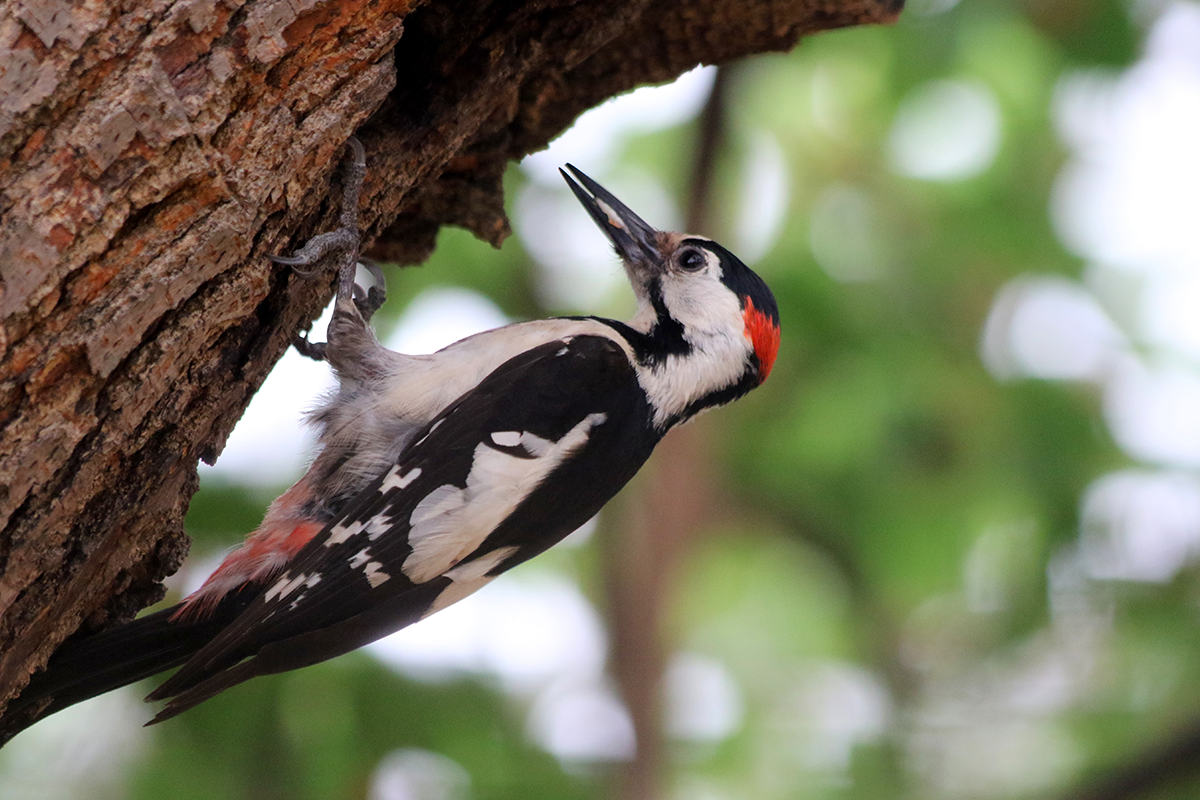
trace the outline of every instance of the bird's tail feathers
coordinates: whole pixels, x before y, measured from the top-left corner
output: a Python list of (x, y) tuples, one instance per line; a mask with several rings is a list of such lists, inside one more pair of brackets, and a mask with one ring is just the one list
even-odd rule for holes
[(20, 695), (13, 699), (0, 717), (0, 745), (44, 717), (75, 704), (180, 665), (186, 661), (243, 610), (253, 595), (249, 592), (237, 592), (225, 598), (205, 617), (193, 619), (174, 619), (180, 607), (174, 606), (92, 635), (67, 640), (51, 657), (45, 669), (34, 675)]

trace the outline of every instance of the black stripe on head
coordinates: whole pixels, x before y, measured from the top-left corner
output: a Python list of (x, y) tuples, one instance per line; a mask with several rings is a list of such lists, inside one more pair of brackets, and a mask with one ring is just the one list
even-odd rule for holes
[(722, 281), (738, 298), (744, 309), (747, 296), (753, 301), (755, 309), (771, 318), (778, 327), (779, 319), (778, 307), (772, 292), (763, 280), (734, 254), (716, 242), (705, 239), (686, 239), (680, 246), (689, 244), (712, 252), (718, 256), (722, 270)]

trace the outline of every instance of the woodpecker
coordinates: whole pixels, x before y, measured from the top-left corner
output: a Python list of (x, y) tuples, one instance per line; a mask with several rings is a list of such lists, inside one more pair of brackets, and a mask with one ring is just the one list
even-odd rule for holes
[(517, 323), (468, 337), (430, 355), (403, 355), (380, 346), (368, 322), (383, 300), (382, 292), (355, 285), (359, 238), (356, 204), (366, 168), (363, 146), (351, 138), (339, 229), (313, 238), (291, 258), (272, 258), (299, 271), (335, 261), (339, 275), (335, 310), (324, 345), (297, 340), (302, 353), (328, 362), (338, 377), (338, 390), (310, 415), (318, 431), (318, 450), (306, 474), (271, 505), (262, 523), (198, 590), (175, 606), (96, 634), (67, 641), (0, 719), (5, 736), (61, 708), (173, 667), (180, 668), (146, 699), (168, 701), (151, 723), (165, 720), (249, 678), (303, 667), (340, 655), (422, 619), (473, 593), (497, 575), (541, 553), (588, 520), (632, 478), (667, 431), (707, 409), (733, 401), (761, 384), (770, 373), (780, 341), (777, 302), (764, 282), (727, 249), (705, 237), (656, 230), (597, 183), (569, 164), (561, 171), (574, 195), (613, 244), (637, 298), (636, 314), (626, 322), (585, 315)]

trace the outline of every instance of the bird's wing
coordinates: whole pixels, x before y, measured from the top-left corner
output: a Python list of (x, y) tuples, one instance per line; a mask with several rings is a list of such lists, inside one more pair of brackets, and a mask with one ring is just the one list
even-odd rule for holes
[(154, 721), (161, 721), (249, 677), (294, 669), (342, 654), (399, 629), (473, 592), (500, 572), (545, 550), (595, 514), (641, 466), (656, 442), (649, 423), (651, 413), (625, 350), (604, 336), (575, 336), (542, 345), (507, 361), (420, 431), (395, 465), (358, 495), (340, 520), (319, 533), (254, 601), (149, 698), (174, 698)]

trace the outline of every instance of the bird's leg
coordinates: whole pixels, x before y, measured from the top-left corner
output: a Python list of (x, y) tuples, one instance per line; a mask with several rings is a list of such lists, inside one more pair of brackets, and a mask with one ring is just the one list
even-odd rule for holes
[[(381, 270), (372, 262), (363, 262), (363, 266), (371, 273), (375, 285), (366, 290), (355, 283), (361, 237), (358, 225), (358, 201), (366, 170), (364, 147), (356, 137), (348, 139), (352, 157), (346, 162), (339, 226), (336, 230), (313, 236), (292, 257), (268, 256), (274, 263), (289, 266), (304, 277), (314, 277), (320, 274), (320, 265), (328, 258), (334, 259), (338, 272), (337, 306), (352, 303), (364, 325), (385, 300), (384, 282)], [(327, 356), (327, 344), (310, 342), (307, 338), (298, 336), (293, 344), (301, 354), (316, 360), (325, 360)], [(333, 340), (338, 322), (336, 311), (334, 320), (326, 337)], [(306, 270), (301, 267), (313, 267)]]
[[(295, 268), (317, 266), (329, 255), (334, 255), (338, 269), (338, 300), (352, 300), (354, 296), (354, 278), (357, 265), (360, 240), (357, 215), (358, 200), (365, 175), (365, 152), (361, 143), (355, 136), (347, 140), (352, 152), (352, 158), (347, 162), (339, 226), (336, 230), (317, 235), (308, 240), (293, 257), (268, 256), (273, 262)], [(297, 269), (298, 273), (306, 277), (315, 276), (320, 272), (316, 269), (306, 270)]]

